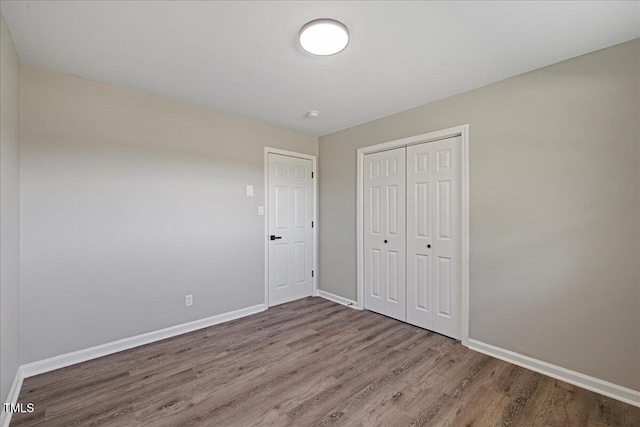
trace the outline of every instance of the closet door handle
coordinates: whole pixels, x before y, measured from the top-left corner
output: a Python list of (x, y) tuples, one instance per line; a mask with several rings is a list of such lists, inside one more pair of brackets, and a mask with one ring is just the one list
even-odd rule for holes
[(388, 244), (388, 240), (384, 240), (385, 245), (387, 242)]
[(282, 239), (282, 237), (280, 236), (270, 235), (270, 240)]
[(431, 244), (427, 244), (426, 246), (427, 248), (431, 248)]

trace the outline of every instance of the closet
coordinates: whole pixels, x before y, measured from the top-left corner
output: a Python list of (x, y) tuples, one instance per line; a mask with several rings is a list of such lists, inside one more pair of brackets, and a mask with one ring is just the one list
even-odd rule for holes
[(455, 338), (460, 338), (461, 314), (461, 220), (460, 216), (461, 196), (461, 136), (364, 155), (364, 307), (369, 310)]

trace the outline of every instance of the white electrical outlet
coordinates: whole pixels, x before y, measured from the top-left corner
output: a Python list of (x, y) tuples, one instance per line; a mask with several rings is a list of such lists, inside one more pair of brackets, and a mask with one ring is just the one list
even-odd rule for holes
[(258, 214), (259, 216), (263, 216), (264, 214), (264, 206), (259, 206), (258, 209)]
[(191, 294), (187, 295), (186, 294), (185, 301), (185, 305), (188, 307), (193, 305), (193, 295)]

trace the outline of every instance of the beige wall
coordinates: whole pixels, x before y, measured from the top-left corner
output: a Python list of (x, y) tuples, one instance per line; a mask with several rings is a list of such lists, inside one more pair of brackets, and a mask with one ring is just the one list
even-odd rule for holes
[(469, 123), (470, 127), (470, 334), (472, 338), (640, 391), (640, 348), (639, 205), (639, 107), (640, 39), (564, 62), (320, 138), (319, 147), (320, 218), (320, 288), (350, 299), (356, 299), (356, 148)]
[[(262, 303), (264, 298), (264, 217), (258, 215), (258, 206), (264, 204), (263, 162), (265, 145), (310, 154), (317, 153), (317, 137), (241, 118), (55, 72), (22, 65), (22, 284), (23, 364), (40, 359)], [(186, 308), (184, 302), (186, 294), (194, 294), (194, 307)], [(246, 184), (254, 185), (255, 197), (246, 197)]]
[(16, 374), (19, 364), (19, 294), (20, 270), (19, 259), (20, 249), (19, 242), (20, 238), (19, 205), (19, 126), (20, 90), (20, 64), (3, 16), (0, 15), (0, 157), (0, 340), (1, 344), (0, 363), (0, 403), (5, 402)]

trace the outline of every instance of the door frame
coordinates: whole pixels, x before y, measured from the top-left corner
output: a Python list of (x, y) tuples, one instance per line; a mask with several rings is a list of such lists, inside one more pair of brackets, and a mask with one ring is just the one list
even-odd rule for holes
[(461, 341), (464, 346), (469, 346), (469, 254), (470, 244), (469, 221), (469, 124), (459, 126), (437, 131), (399, 139), (357, 149), (357, 186), (356, 190), (357, 204), (357, 246), (356, 250), (357, 260), (357, 308), (363, 311), (364, 307), (364, 155), (372, 153), (455, 137), (461, 136), (461, 208), (461, 289)]
[(314, 273), (312, 279), (312, 296), (318, 296), (317, 279), (317, 256), (318, 252), (317, 243), (317, 235), (318, 223), (317, 219), (318, 201), (317, 156), (290, 151), (269, 147), (265, 147), (264, 150), (264, 241), (265, 252), (264, 263), (265, 268), (264, 285), (264, 302), (265, 308), (269, 308), (269, 215), (269, 185), (268, 154), (275, 154), (304, 159), (312, 161), (312, 172), (314, 176), (312, 179), (313, 189), (313, 218), (314, 226), (312, 230), (313, 266)]

